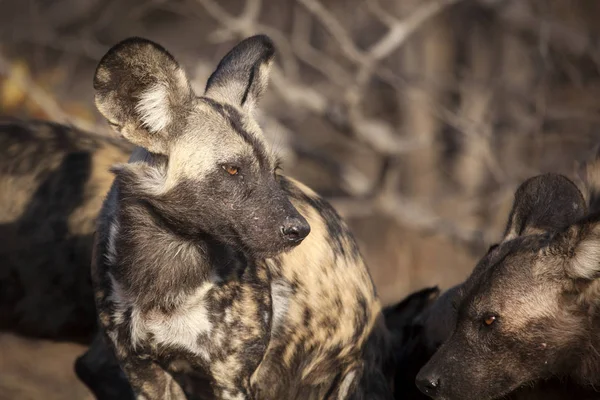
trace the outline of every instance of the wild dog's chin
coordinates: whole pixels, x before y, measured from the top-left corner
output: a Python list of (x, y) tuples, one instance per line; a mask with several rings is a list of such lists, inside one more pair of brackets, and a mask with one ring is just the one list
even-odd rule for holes
[(291, 243), (291, 242), (276, 244), (275, 243), (271, 246), (261, 247), (252, 246), (254, 247), (244, 246), (245, 251), (251, 254), (254, 258), (259, 259), (263, 259), (272, 258), (284, 253), (288, 252), (292, 250), (298, 246), (302, 241), (300, 241)]
[[(415, 382), (420, 391), (434, 400), (497, 400), (505, 397), (529, 382), (536, 380), (534, 376), (519, 376), (512, 371), (508, 371), (497, 367), (490, 366), (485, 374), (485, 369), (475, 361), (471, 360), (467, 363), (435, 365), (435, 357), (442, 353), (437, 353), (432, 360), (434, 364), (426, 364), (420, 371), (416, 378)], [(448, 358), (453, 361), (456, 356), (449, 353)]]
[(452, 394), (442, 393), (431, 398), (435, 400), (500, 400), (508, 398), (513, 392), (520, 388), (533, 384), (529, 382), (522, 384), (515, 384), (507, 386), (499, 390), (481, 392), (476, 390), (467, 390)]
[(503, 399), (510, 395), (512, 391), (508, 391), (505, 393), (499, 393), (495, 395), (479, 395), (481, 394), (467, 396), (461, 395), (449, 395), (441, 394), (433, 396), (425, 394), (434, 400), (498, 400)]

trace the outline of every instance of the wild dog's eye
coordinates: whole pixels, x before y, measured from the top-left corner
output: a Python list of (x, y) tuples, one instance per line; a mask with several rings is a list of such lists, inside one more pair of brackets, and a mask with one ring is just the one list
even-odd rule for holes
[(239, 172), (239, 168), (235, 166), (229, 165), (222, 166), (228, 174), (233, 176), (238, 174)]
[(488, 315), (484, 318), (483, 323), (487, 326), (491, 326), (497, 321), (497, 317), (494, 315)]

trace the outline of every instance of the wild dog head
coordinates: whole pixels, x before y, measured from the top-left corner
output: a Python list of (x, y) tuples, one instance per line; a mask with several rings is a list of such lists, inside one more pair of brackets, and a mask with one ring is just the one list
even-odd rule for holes
[(598, 317), (594, 315), (600, 298), (597, 278), (600, 274), (600, 223), (597, 216), (587, 215), (586, 205), (580, 192), (572, 182), (560, 175), (549, 174), (536, 177), (524, 182), (515, 194), (515, 200), (506, 229), (504, 239), (490, 250), (460, 289), (456, 305), (456, 325), (451, 335), (419, 373), (416, 382), (423, 392), (436, 399), (462, 400), (499, 398), (521, 386), (555, 376), (571, 377), (583, 382), (597, 380), (598, 356), (594, 351), (593, 332), (598, 326)]
[(129, 38), (112, 47), (100, 62), (95, 74), (96, 105), (114, 129), (133, 144), (147, 150), (152, 161), (120, 165), (114, 168), (119, 189), (124, 196), (143, 202), (152, 208), (157, 216), (177, 233), (190, 238), (207, 236), (258, 256), (273, 255), (297, 245), (309, 234), (310, 226), (292, 205), (278, 183), (277, 166), (253, 114), (259, 99), (265, 91), (275, 50), (270, 39), (262, 34), (241, 41), (224, 57), (208, 80), (204, 94), (198, 97), (192, 89), (184, 71), (170, 53), (158, 44), (142, 38)]

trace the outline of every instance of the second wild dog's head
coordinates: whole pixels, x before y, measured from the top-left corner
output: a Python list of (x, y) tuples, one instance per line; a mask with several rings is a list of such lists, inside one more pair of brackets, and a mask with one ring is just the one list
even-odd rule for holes
[(291, 203), (278, 182), (277, 164), (253, 115), (257, 102), (266, 89), (275, 49), (270, 39), (262, 34), (244, 40), (226, 54), (208, 80), (204, 95), (196, 96), (184, 71), (170, 53), (158, 44), (142, 38), (129, 38), (112, 47), (98, 64), (94, 80), (96, 105), (114, 129), (129, 141), (149, 152), (151, 162), (135, 162), (113, 167), (122, 195), (148, 204), (161, 219), (178, 233), (190, 237), (208, 236), (257, 256), (265, 257), (277, 254), (300, 243), (310, 233), (310, 226)]
[(562, 175), (546, 174), (528, 179), (518, 188), (502, 241), (488, 251), (453, 297), (455, 321), (450, 335), (419, 373), (416, 379), (417, 386), (430, 397), (441, 400), (484, 400), (501, 398), (518, 388), (547, 380), (553, 377), (574, 379), (582, 384), (593, 383), (598, 376), (596, 342), (598, 295), (600, 268), (600, 221), (597, 213), (588, 213), (587, 205), (580, 191), (574, 183)]

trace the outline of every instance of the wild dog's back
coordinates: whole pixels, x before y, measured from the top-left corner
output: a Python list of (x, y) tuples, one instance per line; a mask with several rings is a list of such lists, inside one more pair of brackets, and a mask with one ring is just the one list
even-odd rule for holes
[(65, 126), (43, 121), (28, 121), (5, 117), (0, 119), (0, 256), (3, 261), (0, 267), (0, 327), (38, 336), (58, 337), (69, 336), (89, 336), (95, 323), (95, 317), (89, 277), (89, 264), (91, 249), (91, 237), (101, 202), (112, 181), (108, 166), (127, 158), (129, 147), (114, 140), (85, 133)]

